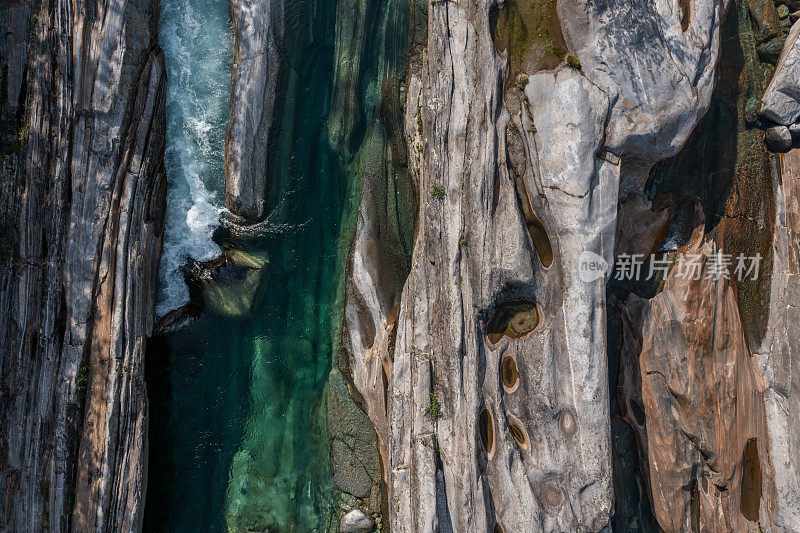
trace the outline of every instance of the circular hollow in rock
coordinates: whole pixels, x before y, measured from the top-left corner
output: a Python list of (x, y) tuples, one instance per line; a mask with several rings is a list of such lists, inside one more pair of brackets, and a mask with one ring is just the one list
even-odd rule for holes
[(506, 392), (511, 393), (517, 389), (519, 385), (519, 373), (515, 354), (509, 352), (504, 355), (501, 361), (501, 375), (503, 387)]
[(493, 457), (494, 451), (494, 422), (492, 413), (488, 406), (485, 406), (483, 410), (481, 411), (479, 419), (479, 432), (482, 444), (490, 459)]
[(513, 438), (522, 449), (526, 450), (530, 450), (530, 442), (527, 431), (525, 428), (524, 423), (518, 418), (508, 412), (507, 419), (508, 417), (509, 429)]
[(563, 499), (563, 495), (561, 490), (558, 486), (551, 482), (548, 482), (543, 485), (541, 492), (541, 499), (545, 506), (551, 509), (558, 509), (561, 505)]
[(577, 430), (577, 423), (576, 418), (573, 412), (569, 409), (565, 409), (560, 416), (560, 422), (559, 422), (561, 430), (568, 436), (571, 436), (575, 434)]
[(538, 306), (535, 302), (528, 300), (518, 300), (501, 303), (497, 306), (492, 317), (487, 324), (487, 339), (490, 345), (496, 345), (505, 337), (512, 339), (519, 339), (525, 337), (537, 328), (540, 323), (540, 315)]

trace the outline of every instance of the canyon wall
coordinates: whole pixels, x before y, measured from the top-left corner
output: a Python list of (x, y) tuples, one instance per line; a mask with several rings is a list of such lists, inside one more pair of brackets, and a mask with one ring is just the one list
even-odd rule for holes
[[(793, 45), (786, 11), (769, 2), (734, 3), (710, 1), (640, 3), (566, 0), (534, 7), (523, 2), (466, 1), (429, 3), (427, 45), (412, 54), (404, 87), (408, 163), (420, 200), (410, 272), (402, 290), (389, 282), (398, 261), (374, 243), (391, 214), (375, 208), (365, 187), (347, 279), (344, 344), (356, 388), (378, 433), (392, 531), (480, 531), (484, 530), (599, 531), (609, 526), (636, 529), (654, 521), (665, 530), (791, 530), (795, 527), (797, 480), (791, 456), (796, 440), (790, 419), (793, 408), (790, 291), (792, 236), (786, 229), (791, 196), (774, 201), (792, 170), (778, 169), (762, 142), (769, 123), (758, 124), (753, 112), (774, 69), (794, 68), (792, 59), (778, 59), (774, 43)], [(705, 270), (718, 247), (730, 252), (760, 252), (773, 273), (756, 282), (686, 282), (676, 279), (675, 267), (686, 254), (701, 255)], [(620, 254), (662, 255), (666, 244), (669, 273), (651, 292), (606, 284), (610, 277), (587, 275), (585, 259), (610, 266)], [(718, 171), (697, 190), (677, 174), (684, 160), (697, 162), (712, 139), (720, 139)], [(734, 125), (721, 119), (712, 136), (692, 137), (717, 93), (734, 92)], [(725, 213), (705, 215), (689, 194), (708, 195)], [(625, 455), (619, 447), (629, 426), (637, 439)], [(620, 481), (620, 459), (632, 464), (628, 480)], [(639, 497), (639, 511), (627, 505)]]
[(4, 4), (2, 16), (5, 33), (0, 49), (2, 64), (2, 190), (0, 212), (2, 243), (0, 282), (0, 462), (0, 528), (4, 531), (134, 531), (141, 528), (147, 449), (147, 414), (143, 364), (144, 344), (153, 324), (155, 288), (165, 205), (166, 181), (163, 166), (164, 138), (164, 62), (156, 43), (158, 6), (154, 0), (122, 0), (94, 3), (54, 1), (17, 1)]

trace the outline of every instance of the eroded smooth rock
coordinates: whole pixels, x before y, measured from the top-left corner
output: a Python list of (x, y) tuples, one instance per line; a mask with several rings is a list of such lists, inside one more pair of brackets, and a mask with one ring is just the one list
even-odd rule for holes
[[(380, 436), (385, 461), (392, 531), (469, 530), (547, 531), (601, 530), (610, 522), (612, 496), (603, 277), (584, 283), (577, 273), (580, 255), (588, 250), (612, 264), (621, 169), (631, 170), (630, 191), (644, 185), (651, 163), (678, 151), (709, 104), (716, 62), (720, 3), (711, 1), (694, 2), (693, 15), (683, 21), (670, 1), (647, 4), (559, 1), (562, 25), (569, 25), (567, 40), (584, 66), (581, 70), (563, 66), (551, 72), (529, 73), (524, 90), (502, 91), (507, 58), (493, 46), (489, 30), (489, 3), (463, 4), (438, 2), (429, 6), (427, 64), (412, 66), (407, 80), (406, 119), (410, 171), (417, 177), (421, 203), (411, 269), (396, 312), (379, 283), (388, 259), (357, 232), (350, 267), (346, 327), (352, 373)], [(510, 303), (534, 301), (541, 323), (517, 336), (505, 320), (496, 328), (492, 319)], [(358, 228), (379, 228), (384, 213), (362, 208)], [(512, 350), (517, 368), (503, 376), (502, 360)], [(433, 394), (441, 406), (437, 418), (426, 414)]]
[(795, 22), (786, 41), (776, 67), (775, 73), (762, 98), (760, 113), (764, 118), (781, 125), (788, 125), (794, 123), (800, 115), (800, 23)]
[(281, 73), (287, 58), (285, 35), (288, 26), (286, 16), (287, 4), (286, 0), (231, 0), (231, 13), (234, 25), (234, 59), (231, 77), (230, 112), (225, 147), (225, 168), (226, 202), (228, 210), (244, 224), (258, 222), (265, 217), (269, 154), (269, 137), (274, 125)]
[(792, 146), (792, 136), (788, 127), (780, 125), (768, 128), (765, 133), (765, 140), (771, 151), (778, 152), (784, 152), (789, 150)]
[(372, 531), (374, 525), (372, 519), (358, 509), (353, 509), (342, 517), (340, 521), (339, 530), (340, 533), (367, 533)]
[[(743, 333), (733, 283), (729, 277), (716, 278), (708, 273), (714, 250), (713, 242), (704, 235), (705, 220), (699, 207), (695, 231), (689, 246), (678, 254), (662, 291), (649, 301), (632, 294), (627, 303), (626, 349), (635, 352), (632, 357), (640, 369), (639, 376), (625, 376), (621, 402), (627, 420), (636, 432), (649, 474), (649, 493), (658, 522), (664, 530), (751, 531), (760, 519), (762, 510), (767, 517), (772, 515), (772, 497), (767, 484), (773, 473), (767, 454), (767, 416), (758, 368), (750, 354)], [(676, 265), (695, 255), (699, 256), (704, 266), (701, 275), (688, 274)]]
[[(557, 8), (565, 39), (571, 50), (577, 54), (587, 76), (607, 92), (613, 103), (605, 143), (611, 152), (653, 162), (673, 155), (683, 145), (710, 102), (719, 47), (719, 27), (724, 2), (709, 0), (696, 0), (688, 3), (690, 11), (684, 13), (675, 2), (667, 0), (648, 2), (610, 2), (606, 0), (559, 0)], [(687, 23), (685, 32), (681, 23)]]
[[(773, 175), (773, 188), (776, 200), (775, 221), (776, 228), (772, 243), (773, 257), (768, 298), (766, 335), (759, 342), (751, 340), (750, 348), (758, 364), (765, 383), (764, 398), (769, 439), (759, 443), (759, 454), (767, 453), (774, 467), (774, 483), (776, 506), (770, 520), (778, 530), (800, 531), (800, 467), (796, 460), (800, 452), (800, 383), (794, 376), (800, 375), (800, 310), (796, 303), (800, 298), (800, 199), (800, 150), (794, 149), (783, 156), (780, 174)], [(771, 483), (764, 483), (765, 491), (772, 488)]]

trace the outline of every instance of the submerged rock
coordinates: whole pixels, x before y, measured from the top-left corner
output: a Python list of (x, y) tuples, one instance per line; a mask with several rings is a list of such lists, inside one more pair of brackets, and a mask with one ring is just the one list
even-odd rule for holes
[(188, 285), (193, 306), (228, 316), (245, 318), (251, 315), (255, 299), (258, 295), (258, 288), (267, 272), (268, 259), (265, 253), (260, 251), (247, 251), (235, 248), (226, 248), (218, 258), (207, 262), (192, 261), (183, 270)]
[[(331, 450), (331, 462), (333, 467), (335, 484), (344, 492), (359, 498), (366, 498), (372, 496), (374, 487), (381, 485), (381, 468), (375, 431), (367, 415), (349, 398), (347, 388), (340, 372), (336, 368), (329, 376), (326, 393), (327, 427)], [(378, 495), (378, 501), (371, 502), (375, 508), (380, 507), (382, 498)]]

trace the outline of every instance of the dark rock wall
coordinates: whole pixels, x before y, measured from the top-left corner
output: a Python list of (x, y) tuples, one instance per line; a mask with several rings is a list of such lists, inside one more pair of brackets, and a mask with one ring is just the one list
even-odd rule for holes
[(139, 530), (144, 491), (147, 416), (142, 359), (145, 340), (152, 326), (155, 288), (163, 222), (166, 183), (163, 165), (164, 137), (164, 69), (162, 53), (156, 46), (157, 3), (150, 0), (114, 0), (94, 3), (45, 0), (39, 3), (16, 1), (2, 7), (5, 38), (0, 44), (2, 139), (0, 226), (2, 245), (0, 280), (0, 454), (0, 526), (3, 530), (98, 531)]

